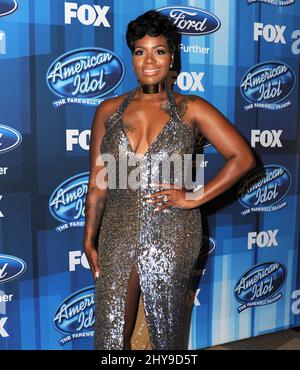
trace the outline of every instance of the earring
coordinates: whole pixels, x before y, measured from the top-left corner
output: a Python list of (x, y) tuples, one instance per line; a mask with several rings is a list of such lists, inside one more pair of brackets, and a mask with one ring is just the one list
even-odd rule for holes
[(171, 62), (170, 67), (171, 69), (173, 65), (173, 64)]

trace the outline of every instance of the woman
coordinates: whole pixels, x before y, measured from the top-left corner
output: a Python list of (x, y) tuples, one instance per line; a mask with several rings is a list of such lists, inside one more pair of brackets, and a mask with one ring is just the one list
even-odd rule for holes
[[(90, 177), (86, 205), (86, 217), (84, 247), (95, 281), (95, 349), (131, 349), (130, 341), (134, 328), (140, 295), (141, 293), (152, 349), (183, 349), (183, 315), (188, 286), (201, 243), (202, 235), (200, 206), (224, 192), (254, 167), (254, 158), (247, 144), (234, 127), (209, 103), (197, 96), (185, 96), (166, 89), (166, 78), (174, 60), (176, 29), (168, 19), (156, 11), (149, 11), (129, 23), (126, 36), (128, 45), (132, 53), (132, 63), (139, 85), (128, 93), (104, 101), (97, 109), (93, 123), (90, 147)], [(205, 186), (201, 194), (195, 197), (187, 197), (189, 190), (178, 185), (178, 179), (172, 169), (170, 184), (163, 184), (157, 168), (158, 162), (175, 154), (192, 154), (195, 141), (194, 130), (200, 130), (203, 135), (226, 159), (226, 163), (219, 173)], [(113, 155), (119, 168), (124, 158), (135, 160), (139, 165), (139, 187), (119, 186), (122, 180), (117, 176), (117, 186), (101, 186), (111, 175), (103, 175), (104, 161), (101, 156), (106, 153)], [(159, 181), (153, 186), (147, 181), (153, 176)]]

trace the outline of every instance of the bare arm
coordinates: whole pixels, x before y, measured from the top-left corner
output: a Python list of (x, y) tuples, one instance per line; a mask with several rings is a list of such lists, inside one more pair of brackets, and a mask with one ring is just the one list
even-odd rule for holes
[(83, 240), (84, 250), (92, 271), (94, 279), (98, 276), (99, 272), (97, 248), (97, 236), (100, 228), (101, 220), (107, 197), (107, 189), (100, 188), (96, 183), (97, 175), (100, 171), (104, 169), (104, 166), (99, 165), (100, 148), (105, 132), (105, 122), (107, 118), (107, 106), (110, 103), (104, 102), (97, 108), (94, 118), (91, 131), (90, 149), (89, 151), (90, 171), (88, 188), (86, 200), (85, 215), (84, 242)]
[(218, 172), (216, 176), (206, 184), (199, 190), (193, 193), (187, 193), (185, 189), (179, 189), (170, 184), (156, 184), (169, 189), (167, 190), (162, 190), (146, 196), (148, 203), (156, 203), (161, 202), (160, 196), (164, 195), (168, 195), (168, 202), (157, 207), (154, 211), (158, 211), (171, 206), (185, 209), (189, 209), (197, 207), (211, 200), (227, 190), (241, 178), (246, 173), (255, 166), (255, 159), (249, 146), (242, 136), (216, 108), (204, 100), (196, 96), (188, 96), (179, 103), (178, 111), (181, 116), (185, 116), (184, 121), (192, 123), (203, 135), (218, 151), (224, 158), (226, 162), (222, 169)]
[(226, 161), (226, 163), (213, 179), (210, 180), (199, 193), (200, 195), (196, 203), (197, 206), (201, 205), (216, 197), (227, 190), (249, 171), (255, 167), (255, 159), (249, 146), (242, 136), (217, 109), (207, 102), (197, 97), (191, 96), (189, 100), (190, 110), (194, 123), (200, 130), (204, 137), (213, 145)]

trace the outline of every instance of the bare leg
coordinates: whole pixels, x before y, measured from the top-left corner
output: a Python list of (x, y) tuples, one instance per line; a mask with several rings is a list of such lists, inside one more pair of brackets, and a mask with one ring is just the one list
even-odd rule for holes
[(139, 303), (139, 300), (141, 291), (139, 281), (139, 277), (137, 272), (136, 265), (134, 264), (129, 277), (128, 288), (125, 306), (125, 321), (123, 337), (124, 339), (123, 350), (131, 350), (131, 345), (130, 341), (133, 333), (136, 321)]

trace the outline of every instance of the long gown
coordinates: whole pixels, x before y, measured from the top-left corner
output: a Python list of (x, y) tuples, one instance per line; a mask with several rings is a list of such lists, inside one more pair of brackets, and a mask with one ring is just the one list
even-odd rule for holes
[[(200, 208), (184, 209), (173, 207), (166, 208), (158, 213), (153, 211), (158, 205), (146, 203), (144, 195), (160, 190), (150, 186), (154, 175), (161, 181), (158, 164), (165, 156), (192, 154), (195, 141), (193, 129), (182, 121), (176, 107), (174, 96), (172, 90), (167, 90), (170, 118), (141, 159), (137, 161), (140, 166), (140, 173), (137, 177), (141, 184), (135, 189), (118, 186), (121, 182), (119, 171), (121, 160), (136, 158), (124, 128), (123, 113), (135, 94), (137, 88), (133, 88), (125, 97), (119, 108), (106, 123), (106, 130), (99, 152), (112, 154), (116, 160), (117, 187), (109, 185), (108, 195), (101, 222), (98, 245), (98, 252), (100, 275), (95, 284), (95, 324), (94, 349), (119, 350), (124, 349), (125, 306), (130, 275), (134, 266), (139, 276), (141, 295), (152, 349), (170, 350), (183, 349), (184, 333), (183, 319), (189, 284), (192, 278), (194, 266), (200, 250), (202, 237), (202, 225)], [(175, 176), (174, 167), (170, 166), (170, 183), (180, 184), (180, 179)], [(128, 173), (137, 166), (130, 167), (130, 162), (127, 167)]]

